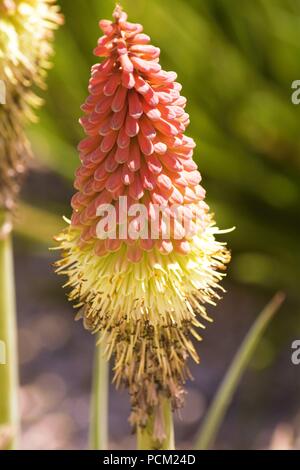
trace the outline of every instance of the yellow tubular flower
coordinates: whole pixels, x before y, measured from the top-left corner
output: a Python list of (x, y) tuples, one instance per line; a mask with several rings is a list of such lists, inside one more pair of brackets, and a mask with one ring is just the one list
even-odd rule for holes
[(1, 88), (0, 125), (0, 209), (11, 210), (19, 190), (20, 178), (27, 166), (31, 153), (30, 146), (23, 129), (27, 121), (34, 121), (35, 117), (33, 109), (41, 105), (42, 101), (31, 89), (34, 84), (44, 89), (44, 82), (47, 70), (50, 66), (49, 59), (52, 54), (53, 31), (62, 23), (63, 19), (59, 12), (59, 7), (51, 0), (0, 0), (0, 80)]
[[(180, 96), (181, 87), (174, 72), (164, 72), (159, 64), (159, 49), (150, 45), (150, 38), (142, 32), (141, 25), (129, 23), (126, 15), (118, 6), (114, 14), (115, 22), (101, 21), (100, 26), (104, 33), (95, 50), (96, 55), (106, 57), (103, 63), (93, 66), (89, 89), (90, 95), (82, 108), (86, 114), (80, 121), (88, 137), (79, 144), (81, 165), (76, 174), (75, 186), (78, 191), (72, 199), (73, 214), (69, 226), (57, 239), (63, 252), (62, 259), (57, 262), (57, 271), (68, 276), (67, 286), (71, 287), (70, 299), (80, 308), (78, 318), (83, 318), (85, 327), (100, 336), (106, 347), (107, 358), (114, 357), (114, 380), (117, 386), (128, 387), (131, 398), (132, 411), (130, 421), (135, 428), (145, 426), (150, 415), (154, 417), (154, 437), (161, 440), (164, 434), (161, 419), (161, 403), (166, 398), (170, 399), (174, 409), (181, 407), (184, 400), (184, 384), (190, 373), (187, 364), (188, 357), (200, 362), (192, 339), (200, 340), (199, 329), (205, 328), (205, 322), (210, 322), (204, 306), (218, 299), (219, 282), (230, 256), (224, 244), (216, 241), (215, 236), (218, 232), (204, 200), (205, 192), (199, 183), (201, 178), (193, 159), (194, 141), (183, 134), (190, 121), (185, 109), (186, 99)], [(137, 239), (130, 233), (119, 235), (124, 228), (124, 220), (118, 222), (118, 234), (104, 233), (99, 227), (102, 220), (98, 210), (101, 205), (109, 204), (133, 226), (139, 225), (129, 212), (137, 202), (146, 209), (146, 223), (157, 221), (159, 229), (157, 238), (148, 232), (145, 237)], [(171, 218), (172, 228), (167, 235), (163, 218), (157, 217), (154, 208), (158, 203)], [(178, 217), (179, 212), (189, 219), (193, 228), (190, 234), (182, 225)], [(121, 208), (120, 197), (125, 197), (128, 204), (128, 212)], [(180, 209), (177, 213), (173, 211), (175, 205)], [(196, 210), (197, 217), (191, 215)]]

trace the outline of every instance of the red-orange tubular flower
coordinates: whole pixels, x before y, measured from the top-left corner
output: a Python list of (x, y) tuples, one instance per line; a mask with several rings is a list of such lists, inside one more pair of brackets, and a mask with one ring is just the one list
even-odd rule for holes
[[(79, 145), (81, 165), (76, 174), (75, 185), (77, 191), (72, 200), (73, 215), (69, 226), (58, 238), (63, 255), (58, 264), (58, 271), (70, 277), (67, 285), (72, 287), (70, 299), (76, 300), (86, 327), (96, 333), (105, 341), (107, 356), (114, 356), (115, 383), (129, 388), (132, 407), (131, 422), (136, 427), (145, 425), (150, 414), (161, 417), (160, 408), (163, 397), (171, 398), (174, 410), (183, 405), (183, 384), (189, 375), (187, 360), (189, 356), (199, 362), (192, 338), (200, 339), (198, 330), (205, 327), (201, 320), (210, 321), (204, 306), (218, 298), (217, 292), (224, 268), (230, 257), (225, 245), (215, 240), (216, 229), (205, 200), (205, 191), (200, 185), (201, 177), (193, 158), (194, 141), (184, 133), (189, 123), (189, 115), (185, 112), (186, 99), (180, 95), (181, 85), (176, 81), (177, 73), (163, 71), (159, 63), (160, 50), (150, 44), (150, 38), (144, 33), (141, 25), (129, 23), (126, 15), (118, 6), (114, 13), (114, 22), (104, 20), (99, 23), (104, 35), (99, 40), (94, 54), (105, 58), (103, 62), (93, 66), (89, 87), (90, 94), (82, 108), (85, 114), (81, 122), (87, 136)], [(108, 206), (116, 209), (113, 228), (108, 217), (104, 220), (99, 208)], [(144, 209), (138, 216), (135, 209), (138, 202)], [(154, 223), (157, 229), (154, 236), (151, 228)]]

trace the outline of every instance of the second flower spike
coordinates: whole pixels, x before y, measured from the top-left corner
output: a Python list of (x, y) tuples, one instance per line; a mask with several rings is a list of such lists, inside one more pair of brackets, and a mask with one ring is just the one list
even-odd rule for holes
[(54, 37), (53, 31), (64, 21), (59, 9), (53, 0), (0, 0), (0, 91), (1, 95), (0, 104), (0, 210), (11, 211), (15, 204), (15, 200), (19, 190), (21, 176), (26, 171), (31, 155), (31, 147), (25, 133), (24, 126), (29, 122), (35, 120), (34, 109), (40, 106), (42, 101), (33, 91), (33, 86), (45, 87), (46, 70), (51, 66), (49, 60), (53, 52), (52, 44)]

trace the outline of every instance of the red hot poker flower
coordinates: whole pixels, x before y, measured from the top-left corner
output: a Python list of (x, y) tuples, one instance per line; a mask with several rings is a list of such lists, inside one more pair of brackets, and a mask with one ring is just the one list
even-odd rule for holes
[[(102, 20), (99, 25), (105, 35), (99, 39), (95, 54), (105, 60), (93, 67), (89, 87), (90, 94), (82, 108), (85, 114), (81, 122), (87, 136), (79, 145), (81, 165), (76, 174), (75, 185), (77, 191), (72, 200), (73, 213), (70, 225), (58, 238), (64, 253), (62, 260), (58, 262), (58, 271), (68, 275), (72, 290), (69, 298), (78, 300), (85, 325), (94, 332), (98, 332), (107, 345), (107, 355), (115, 357), (115, 382), (129, 387), (132, 405), (131, 421), (136, 426), (146, 425), (149, 414), (159, 414), (162, 397), (171, 397), (174, 409), (182, 405), (182, 386), (189, 374), (186, 363), (189, 356), (198, 362), (198, 355), (190, 337), (200, 338), (197, 329), (204, 327), (199, 318), (209, 320), (203, 305), (218, 297), (215, 291), (223, 275), (218, 272), (231, 258), (224, 245), (216, 241), (214, 235), (218, 233), (204, 199), (206, 191), (200, 186), (201, 176), (193, 159), (194, 141), (184, 134), (189, 122), (189, 116), (185, 111), (186, 99), (180, 95), (181, 85), (176, 81), (177, 73), (163, 71), (159, 63), (160, 50), (150, 44), (150, 38), (144, 33), (141, 25), (129, 23), (126, 15), (118, 6), (114, 13), (114, 22)], [(103, 220), (102, 207), (115, 209), (114, 217)], [(136, 203), (143, 214), (137, 214)]]

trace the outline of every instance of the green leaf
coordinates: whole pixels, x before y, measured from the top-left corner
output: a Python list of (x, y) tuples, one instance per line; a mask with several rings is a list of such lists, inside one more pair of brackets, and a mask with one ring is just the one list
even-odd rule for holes
[(205, 418), (204, 423), (198, 435), (195, 448), (201, 450), (206, 450), (212, 447), (213, 443), (225, 416), (227, 410), (232, 400), (235, 391), (252, 357), (254, 352), (268, 325), (282, 304), (285, 298), (284, 293), (277, 293), (275, 296), (260, 314), (244, 340), (233, 361), (213, 401)]

